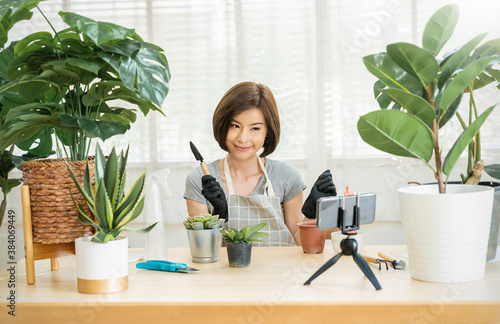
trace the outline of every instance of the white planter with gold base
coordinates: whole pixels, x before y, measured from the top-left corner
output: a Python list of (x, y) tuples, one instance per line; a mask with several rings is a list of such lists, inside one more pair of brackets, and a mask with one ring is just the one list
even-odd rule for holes
[(95, 294), (103, 294), (119, 292), (128, 289), (128, 240), (126, 236), (121, 236), (116, 240), (103, 244), (91, 242), (91, 237), (82, 237), (75, 240), (75, 250), (77, 267), (78, 291), (82, 293)]

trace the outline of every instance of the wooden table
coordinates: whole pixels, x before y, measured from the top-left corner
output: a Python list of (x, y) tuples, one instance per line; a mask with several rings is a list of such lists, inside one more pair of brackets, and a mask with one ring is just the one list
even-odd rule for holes
[[(24, 261), (19, 262), (16, 267), (16, 317), (8, 316), (6, 305), (1, 305), (0, 323), (107, 323), (145, 323), (149, 321), (167, 323), (369, 323), (500, 323), (500, 262), (487, 263), (485, 279), (473, 282), (456, 284), (440, 284), (417, 281), (411, 278), (409, 269), (401, 270), (372, 268), (383, 289), (377, 292), (355, 264), (351, 257), (343, 256), (340, 261), (308, 286), (302, 285), (323, 263), (335, 254), (328, 240), (324, 253), (313, 255), (304, 254), (300, 247), (266, 247), (254, 248), (250, 267), (239, 269), (228, 267), (226, 251), (222, 249), (220, 262), (209, 264), (192, 264), (188, 248), (173, 248), (168, 250), (168, 260), (182, 262), (201, 270), (199, 274), (185, 274), (135, 269), (135, 263), (130, 263), (129, 288), (124, 292), (107, 295), (89, 295), (78, 293), (74, 257), (61, 258), (59, 271), (51, 271), (49, 260), (36, 261), (36, 285), (26, 285)], [(364, 255), (376, 256), (377, 251), (382, 251), (398, 259), (408, 260), (401, 256), (406, 251), (404, 246), (366, 246)], [(1, 303), (5, 304), (8, 293), (9, 273), (4, 268), (0, 274), (0, 289)]]

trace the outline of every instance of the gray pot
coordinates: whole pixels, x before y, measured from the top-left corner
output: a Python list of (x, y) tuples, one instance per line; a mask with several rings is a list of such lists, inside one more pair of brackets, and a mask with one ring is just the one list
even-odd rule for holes
[(252, 244), (244, 242), (226, 242), (227, 251), (229, 266), (239, 268), (246, 267), (250, 265), (251, 257), (251, 252)]
[(220, 250), (222, 243), (222, 234), (220, 233), (221, 227), (216, 229), (194, 230), (187, 229), (187, 234), (192, 256), (192, 261), (196, 263), (210, 263), (219, 261)]
[(487, 255), (487, 261), (491, 260), (495, 258), (497, 249), (499, 233), (500, 219), (500, 182), (483, 181), (478, 184), (480, 185), (489, 186), (494, 188), (495, 192), (494, 193), (494, 199), (492, 216), (489, 237)]

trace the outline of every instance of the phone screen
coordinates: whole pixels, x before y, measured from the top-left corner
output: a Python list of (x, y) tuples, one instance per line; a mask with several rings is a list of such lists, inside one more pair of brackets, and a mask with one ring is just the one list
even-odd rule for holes
[[(316, 212), (317, 226), (320, 229), (338, 228), (339, 224), (339, 207), (343, 204), (346, 217), (346, 225), (353, 225), (354, 207), (356, 206), (357, 196), (341, 197), (343, 196), (335, 196), (333, 197), (327, 197), (318, 199)], [(375, 204), (376, 198), (374, 193), (361, 193), (359, 197), (360, 224), (373, 223), (375, 216)]]

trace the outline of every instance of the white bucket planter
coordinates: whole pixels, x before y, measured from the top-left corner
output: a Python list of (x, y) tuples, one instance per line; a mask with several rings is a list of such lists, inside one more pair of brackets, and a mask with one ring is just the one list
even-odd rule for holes
[(445, 283), (465, 282), (481, 279), (484, 275), (489, 232), (492, 211), (494, 190), (490, 187), (466, 185), (447, 185), (447, 194), (439, 194), (437, 185), (424, 185), (407, 187), (399, 189), (399, 195), (402, 219), (409, 256), (411, 276), (416, 279), (425, 281)]
[(121, 236), (116, 240), (103, 244), (91, 242), (91, 237), (82, 237), (75, 240), (75, 250), (77, 267), (78, 291), (82, 293), (95, 294), (115, 293), (128, 289), (128, 241), (127, 237)]

